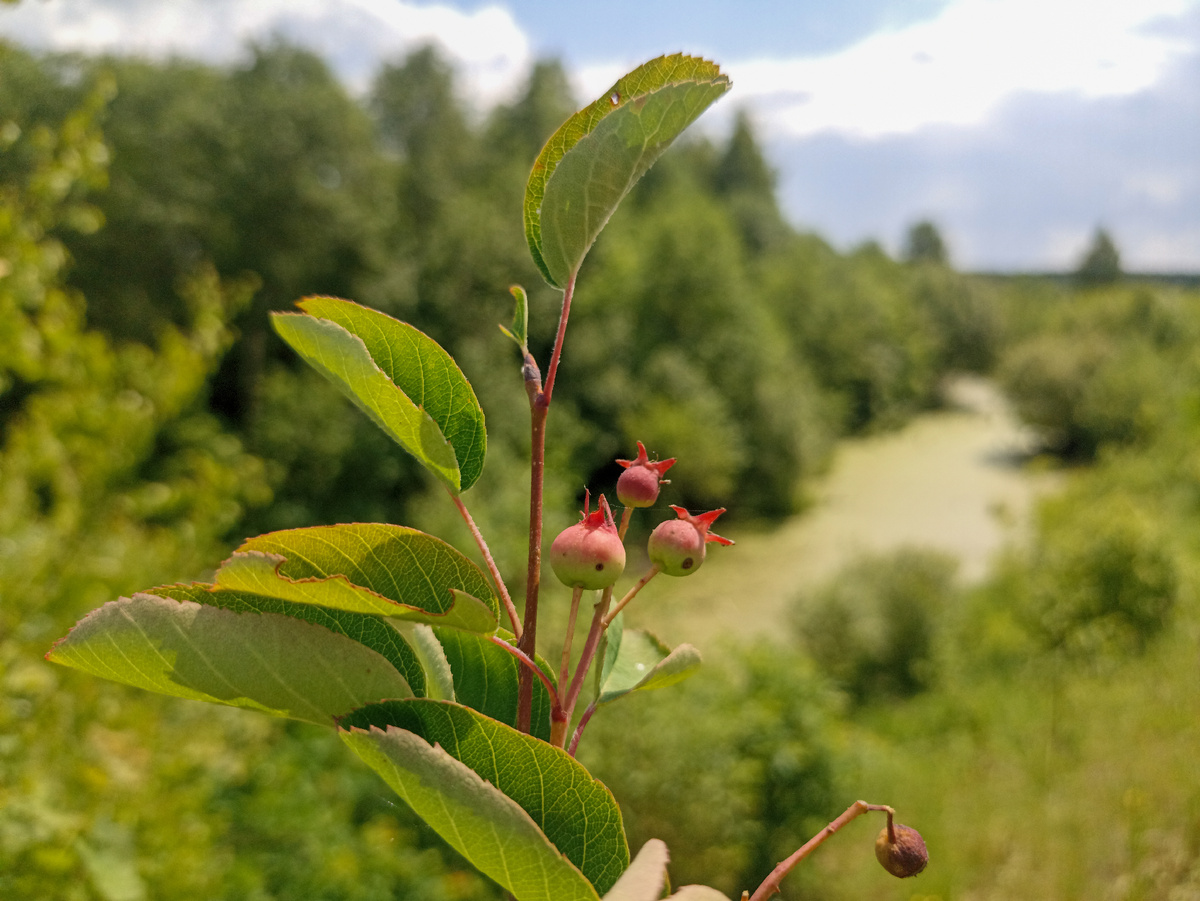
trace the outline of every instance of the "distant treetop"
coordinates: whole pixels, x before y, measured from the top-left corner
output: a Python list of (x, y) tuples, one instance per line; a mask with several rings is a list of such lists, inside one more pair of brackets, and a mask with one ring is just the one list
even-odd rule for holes
[(1076, 278), (1081, 285), (1090, 287), (1111, 284), (1121, 279), (1120, 255), (1111, 237), (1104, 228), (1098, 227), (1094, 234), (1090, 248), (1083, 257), (1075, 273)]
[(926, 262), (944, 265), (948, 263), (948, 252), (944, 241), (935, 224), (927, 219), (915, 224), (909, 229), (906, 240), (904, 254), (905, 260), (912, 263)]

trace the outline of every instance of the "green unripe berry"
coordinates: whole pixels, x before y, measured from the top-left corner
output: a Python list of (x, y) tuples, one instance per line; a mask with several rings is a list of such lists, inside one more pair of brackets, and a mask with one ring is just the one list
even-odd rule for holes
[(555, 574), (566, 586), (594, 590), (606, 588), (614, 584), (624, 570), (626, 558), (625, 550), (606, 500), (602, 495), (600, 508), (589, 514), (586, 510), (580, 522), (563, 530), (553, 541), (550, 550), (550, 563)]
[(683, 508), (672, 505), (678, 519), (661, 523), (653, 530), (648, 543), (648, 554), (652, 564), (665, 574), (675, 576), (683, 576), (691, 574), (705, 561), (707, 542), (715, 542), (726, 545), (734, 544), (731, 540), (709, 532), (710, 526), (725, 508), (694, 516)]

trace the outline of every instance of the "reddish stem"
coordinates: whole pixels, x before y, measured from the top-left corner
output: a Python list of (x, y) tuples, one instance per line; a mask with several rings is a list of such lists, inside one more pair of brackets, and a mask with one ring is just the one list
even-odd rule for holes
[(630, 523), (633, 510), (632, 506), (626, 506), (623, 511), (621, 522), (619, 526), (619, 538), (623, 543)]
[(660, 570), (655, 563), (640, 580), (635, 584), (609, 613), (605, 617), (603, 621), (603, 627), (607, 628), (613, 620), (621, 611)]
[(517, 611), (488, 546), (485, 540), (461, 498), (451, 493), (452, 499), (467, 525), (479, 548), (506, 609), (515, 635), (519, 640), (522, 634), (522, 628)]
[(498, 646), (504, 649), (514, 656), (525, 668), (521, 671), (536, 675), (543, 683), (550, 696), (553, 708), (557, 711), (560, 707), (556, 690), (549, 678), (533, 660), (525, 654), (517, 647), (497, 636), (493, 635), (488, 639)]
[[(548, 409), (540, 402), (542, 397), (540, 393), (531, 399), (532, 436), (529, 547), (523, 632), (517, 646), (527, 655), (531, 656), (536, 653), (536, 633), (541, 570), (542, 516), (545, 448), (545, 426)], [(523, 670), (519, 676), (518, 715), (518, 728), (524, 732), (529, 733), (532, 709), (532, 676)]]
[(604, 590), (600, 600), (595, 607), (595, 611), (589, 633), (568, 692), (562, 705), (569, 721), (572, 715), (588, 671), (595, 656), (603, 630), (603, 620), (611, 601), (613, 590), (611, 586)]
[(555, 343), (545, 382), (544, 395), (544, 402), (548, 406), (551, 400), (553, 388), (565, 338), (566, 329), (575, 285), (576, 274), (574, 272), (568, 280), (564, 290), (563, 300)]
[(580, 586), (574, 586), (572, 593), (572, 597), (568, 623), (563, 648), (559, 681), (560, 690), (565, 687), (569, 676), (570, 651), (574, 635), (579, 604), (584, 589)]
[(587, 724), (596, 710), (598, 705), (598, 701), (593, 701), (582, 716), (577, 726), (568, 749), (568, 752), (573, 758), (576, 754), (577, 748), (584, 730)]
[[(526, 382), (531, 411), (531, 477), (529, 543), (525, 605), (523, 629), (518, 646), (531, 660), (536, 652), (536, 634), (540, 586), (543, 519), (545, 450), (545, 430), (553, 386), (563, 346), (575, 281), (574, 272), (565, 286), (557, 333), (544, 389), (528, 378)], [(523, 669), (519, 678), (518, 713), (518, 729), (529, 733), (532, 710), (532, 676)]]

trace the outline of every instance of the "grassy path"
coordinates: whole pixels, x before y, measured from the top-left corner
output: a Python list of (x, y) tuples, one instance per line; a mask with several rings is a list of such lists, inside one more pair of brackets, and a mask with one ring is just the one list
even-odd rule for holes
[(1030, 444), (989, 383), (965, 378), (952, 385), (950, 409), (922, 415), (900, 431), (844, 443), (830, 471), (817, 488), (812, 509), (770, 530), (730, 529), (736, 548), (712, 548), (702, 574), (686, 579), (657, 578), (638, 601), (633, 620), (656, 631), (671, 645), (685, 640), (702, 647), (721, 637), (746, 637), (769, 630), (797, 592), (828, 577), (856, 554), (915, 544), (952, 553), (961, 559), (963, 578), (976, 579), (984, 574), (989, 560), (1025, 518), (1035, 497), (1057, 483), (1052, 474), (1032, 472), (1017, 465)]

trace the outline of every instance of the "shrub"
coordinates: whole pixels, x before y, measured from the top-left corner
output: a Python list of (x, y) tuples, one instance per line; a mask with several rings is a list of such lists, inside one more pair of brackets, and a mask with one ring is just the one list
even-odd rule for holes
[(935, 645), (942, 615), (954, 595), (955, 560), (941, 553), (909, 548), (885, 555), (865, 557), (847, 566), (830, 582), (796, 601), (793, 617), (801, 642), (821, 668), (859, 704), (887, 697), (910, 696), (930, 687), (935, 677)]

